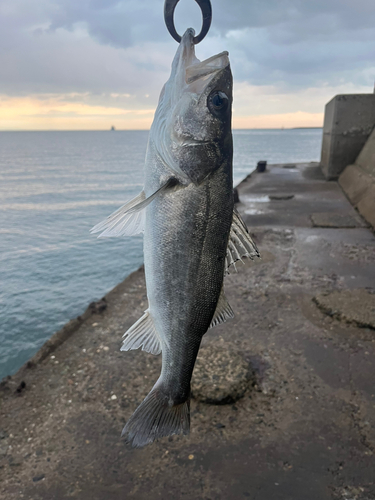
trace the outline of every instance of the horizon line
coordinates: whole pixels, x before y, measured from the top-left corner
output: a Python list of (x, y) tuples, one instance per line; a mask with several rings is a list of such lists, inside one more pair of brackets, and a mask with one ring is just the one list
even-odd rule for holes
[[(13, 129), (1, 130), (0, 128), (0, 132), (57, 132), (133, 132), (137, 131), (148, 132), (151, 130), (149, 129), (92, 129), (41, 129), (35, 130), (29, 129)], [(271, 127), (249, 128), (232, 128), (232, 131), (237, 130), (287, 130), (310, 129), (323, 129), (323, 126), (303, 126), (299, 127)]]

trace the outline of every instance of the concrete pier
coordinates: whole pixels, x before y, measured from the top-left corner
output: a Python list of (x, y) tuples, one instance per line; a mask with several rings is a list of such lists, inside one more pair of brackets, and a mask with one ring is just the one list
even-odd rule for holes
[[(318, 164), (268, 165), (266, 173), (253, 173), (239, 185), (239, 210), (252, 232), (262, 254), (262, 260), (238, 266), (239, 272), (225, 279), (226, 294), (235, 314), (234, 319), (209, 331), (202, 340), (206, 349), (241, 357), (244, 368), (240, 373), (231, 368), (233, 378), (228, 382), (226, 366), (231, 366), (230, 361), (215, 364), (216, 358), (210, 362), (226, 384), (236, 382), (237, 400), (221, 405), (206, 403), (202, 397), (191, 401), (191, 436), (166, 438), (141, 450), (130, 449), (119, 437), (126, 421), (148, 392), (159, 375), (161, 359), (142, 352), (120, 353), (121, 335), (148, 308), (143, 269), (136, 271), (106, 296), (106, 300), (91, 308), (65, 331), (53, 337), (44, 350), (14, 376), (2, 382), (0, 390), (0, 498), (6, 500), (93, 500), (156, 499), (349, 500), (375, 499), (375, 290), (375, 238), (365, 222), (351, 205), (336, 182), (326, 182)], [(204, 375), (205, 361), (201, 359), (196, 376)], [(237, 383), (241, 373), (246, 373), (246, 386)], [(204, 389), (202, 383), (195, 383), (196, 393)]]

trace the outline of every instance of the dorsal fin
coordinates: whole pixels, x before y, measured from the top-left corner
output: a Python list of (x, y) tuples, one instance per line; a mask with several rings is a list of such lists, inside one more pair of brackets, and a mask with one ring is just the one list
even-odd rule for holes
[(256, 257), (260, 257), (259, 252), (247, 229), (246, 225), (235, 207), (233, 214), (233, 218), (230, 233), (227, 251), (225, 270), (226, 274), (230, 274), (233, 268), (237, 273), (237, 269), (235, 264), (238, 260), (242, 261), (242, 257), (247, 257), (252, 260)]

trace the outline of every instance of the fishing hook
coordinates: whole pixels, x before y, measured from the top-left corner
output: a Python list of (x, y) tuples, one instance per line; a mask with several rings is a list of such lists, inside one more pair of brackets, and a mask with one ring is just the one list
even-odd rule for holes
[[(208, 32), (211, 24), (212, 16), (212, 9), (210, 0), (195, 0), (201, 9), (203, 21), (201, 30), (199, 34), (193, 38), (194, 45), (197, 44), (204, 39)], [(169, 32), (174, 39), (180, 44), (181, 36), (177, 32), (174, 25), (174, 12), (177, 4), (180, 0), (165, 0), (164, 7), (164, 15), (165, 23)]]

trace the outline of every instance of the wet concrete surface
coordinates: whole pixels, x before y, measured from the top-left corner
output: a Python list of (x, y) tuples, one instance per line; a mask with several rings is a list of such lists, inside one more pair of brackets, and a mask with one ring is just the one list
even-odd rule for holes
[(312, 213), (311, 218), (314, 227), (352, 228), (359, 227), (366, 227), (367, 223), (366, 225), (364, 222), (359, 216), (355, 217), (346, 214), (342, 215), (341, 214), (328, 212), (329, 213)]
[[(375, 500), (375, 330), (358, 326), (323, 312), (313, 300), (318, 294), (375, 288), (375, 236), (365, 227), (343, 228), (313, 228), (311, 213), (341, 213), (354, 218), (358, 217), (336, 183), (324, 181), (316, 164), (300, 164), (292, 168), (271, 165), (264, 174), (253, 174), (239, 185), (240, 209), (262, 253), (262, 260), (239, 267), (239, 273), (226, 277), (226, 294), (236, 318), (207, 332), (203, 341), (205, 348), (237, 353), (248, 363), (252, 376), (242, 398), (231, 404), (214, 405), (191, 400), (191, 436), (166, 438), (141, 450), (130, 449), (120, 438), (122, 427), (158, 377), (161, 359), (142, 352), (120, 353), (121, 335), (147, 308), (143, 269), (134, 273), (105, 297), (106, 308), (92, 307), (70, 329), (63, 342), (61, 335), (50, 341), (49, 347), (10, 379), (2, 382), (0, 392), (0, 499), (61, 500), (65, 499), (102, 500), (165, 498), (169, 499), (338, 500)], [(280, 198), (271, 200), (269, 194)]]
[(361, 289), (357, 290), (344, 290), (328, 292), (317, 295), (314, 299), (315, 302), (321, 310), (330, 315), (349, 323), (353, 323), (361, 327), (368, 327), (375, 330), (375, 293), (367, 291), (366, 289)]

